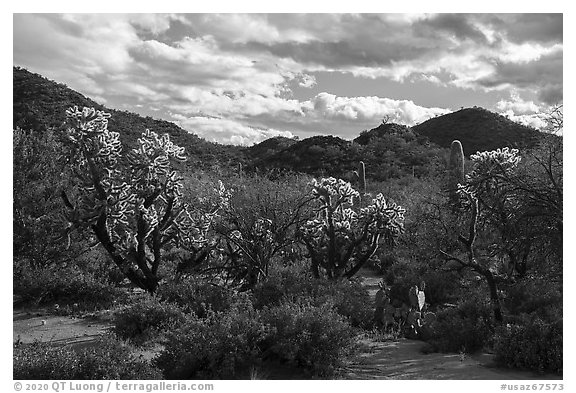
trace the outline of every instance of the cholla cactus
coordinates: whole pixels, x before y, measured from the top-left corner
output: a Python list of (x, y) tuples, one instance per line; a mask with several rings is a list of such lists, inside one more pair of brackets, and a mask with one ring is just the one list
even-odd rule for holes
[[(184, 149), (174, 144), (167, 135), (160, 136), (147, 129), (138, 140), (137, 147), (126, 154), (127, 166), (120, 167), (122, 148), (118, 133), (107, 130), (109, 114), (89, 108), (79, 109), (75, 107), (66, 111), (70, 126), (67, 130), (70, 169), (80, 183), (73, 193), (76, 197), (72, 202), (64, 191), (63, 198), (68, 209), (67, 216), (72, 228), (90, 228), (118, 266), (133, 283), (147, 291), (154, 292), (158, 285), (159, 279), (157, 272), (162, 260), (163, 249), (170, 244), (187, 246), (193, 250), (193, 256), (207, 243), (207, 231), (218, 210), (192, 211), (181, 200), (182, 179), (172, 168), (172, 162), (185, 160)], [(225, 191), (220, 190), (222, 204), (226, 201)]]
[(312, 260), (313, 273), (319, 277), (319, 268), (325, 269), (328, 278), (352, 277), (374, 253), (378, 247), (382, 238), (388, 240), (390, 245), (403, 231), (404, 209), (394, 203), (389, 204), (380, 193), (373, 199), (371, 204), (359, 210), (354, 207), (354, 200), (360, 195), (350, 184), (341, 179), (329, 178), (312, 181), (312, 194), (320, 205), (317, 216), (313, 219), (308, 221), (302, 228), (303, 239)]
[(466, 175), (466, 184), (476, 191), (480, 191), (483, 189), (492, 189), (508, 179), (513, 174), (521, 160), (518, 149), (509, 149), (508, 147), (492, 151), (478, 152), (471, 156), (473, 167), (472, 171)]
[[(497, 205), (501, 208), (505, 209), (507, 205), (514, 204), (513, 191), (510, 186), (513, 177), (521, 160), (518, 149), (503, 148), (492, 151), (478, 152), (470, 157), (474, 168), (467, 174), (463, 183), (458, 185), (457, 192), (464, 204), (469, 207), (471, 203), (474, 204), (480, 204), (479, 216), (486, 217), (491, 215)], [(497, 220), (502, 217), (493, 217)]]

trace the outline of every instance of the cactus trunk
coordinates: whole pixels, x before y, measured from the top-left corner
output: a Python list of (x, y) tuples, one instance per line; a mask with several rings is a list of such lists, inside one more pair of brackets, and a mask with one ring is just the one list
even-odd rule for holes
[(454, 140), (451, 145), (448, 173), (448, 191), (451, 204), (457, 204), (459, 199), (457, 192), (457, 187), (459, 183), (463, 183), (465, 178), (464, 175), (464, 155), (462, 145), (460, 141)]
[(363, 161), (360, 161), (358, 169), (359, 188), (360, 190), (362, 195), (366, 195), (366, 184), (365, 169), (365, 165)]

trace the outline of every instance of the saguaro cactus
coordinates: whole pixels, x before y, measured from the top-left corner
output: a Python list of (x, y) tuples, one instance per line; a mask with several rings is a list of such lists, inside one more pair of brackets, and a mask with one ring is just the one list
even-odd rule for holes
[(453, 204), (458, 203), (459, 197), (457, 192), (459, 183), (463, 183), (465, 179), (464, 170), (464, 155), (462, 145), (459, 140), (454, 140), (451, 145), (448, 173), (448, 189), (450, 201)]
[(367, 190), (366, 189), (366, 184), (365, 167), (365, 163), (362, 161), (360, 161), (358, 169), (359, 188), (362, 195), (365, 195)]

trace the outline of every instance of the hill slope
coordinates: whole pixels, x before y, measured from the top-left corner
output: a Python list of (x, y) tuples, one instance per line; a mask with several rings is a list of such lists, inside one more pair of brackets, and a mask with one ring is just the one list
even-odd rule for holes
[(57, 83), (41, 76), (18, 67), (13, 67), (13, 127), (42, 131), (47, 129), (60, 127), (66, 120), (65, 110), (74, 105), (91, 107), (111, 113), (109, 123), (110, 129), (119, 132), (122, 143), (126, 146), (131, 147), (135, 145), (136, 141), (147, 128), (160, 134), (166, 133), (170, 135), (173, 141), (179, 145), (185, 147), (189, 159), (187, 165), (195, 167), (209, 167), (215, 165), (226, 165), (245, 160), (245, 148), (236, 146), (228, 146), (209, 142), (195, 135), (190, 133), (171, 122), (141, 116), (137, 114), (107, 108), (86, 97), (63, 84)]
[(247, 153), (253, 161), (257, 162), (270, 157), (275, 154), (297, 143), (297, 140), (281, 136), (277, 136), (265, 140), (248, 148)]
[(366, 163), (366, 176), (373, 180), (384, 180), (406, 176), (426, 176), (444, 169), (444, 162), (447, 151), (429, 142), (427, 138), (415, 134), (410, 128), (396, 124), (386, 124), (365, 132), (353, 141), (349, 141), (333, 136), (315, 136), (295, 143), (254, 163), (255, 167), (270, 169), (272, 168), (297, 172), (303, 172), (317, 176), (330, 176), (339, 177), (349, 180), (354, 180), (353, 171), (357, 169), (360, 161)]
[(453, 140), (458, 138), (462, 143), (465, 155), (469, 155), (479, 151), (492, 150), (503, 147), (528, 148), (535, 146), (542, 134), (534, 129), (514, 122), (501, 115), (494, 113), (482, 108), (475, 107), (462, 109), (455, 112), (430, 119), (416, 126), (412, 127), (415, 132), (428, 138), (439, 146), (448, 148)]
[(334, 136), (328, 135), (326, 136), (314, 136), (295, 143), (254, 163), (255, 167), (270, 169), (276, 169), (308, 173), (308, 174), (341, 177), (354, 168), (357, 163), (361, 159), (356, 148), (354, 149), (352, 142)]

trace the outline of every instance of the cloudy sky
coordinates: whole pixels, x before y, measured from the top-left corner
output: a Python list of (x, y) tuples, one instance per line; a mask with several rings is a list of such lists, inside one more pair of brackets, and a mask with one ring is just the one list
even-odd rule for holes
[(318, 134), (331, 134), (353, 139), (360, 131), (376, 127), (385, 116), (400, 124), (413, 125), (437, 115), (476, 105), (504, 114), (515, 120), (537, 127), (542, 125), (537, 114), (563, 99), (563, 20), (561, 14), (175, 14), (67, 14), (13, 14), (13, 63), (66, 85), (111, 108), (127, 110), (171, 121), (211, 141), (249, 145), (276, 135), (306, 137)]

